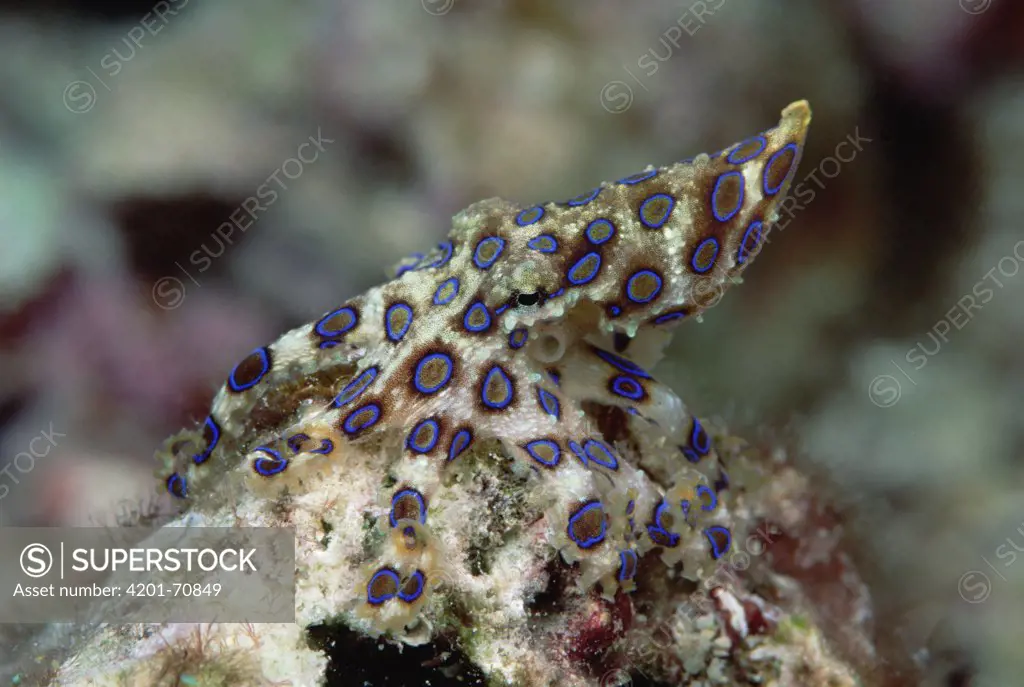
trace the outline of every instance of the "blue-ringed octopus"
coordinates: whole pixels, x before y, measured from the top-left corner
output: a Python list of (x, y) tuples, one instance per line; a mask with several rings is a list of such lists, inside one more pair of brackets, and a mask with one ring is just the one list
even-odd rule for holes
[(798, 167), (810, 119), (809, 105), (802, 100), (786, 107), (777, 126), (719, 151), (605, 182), (572, 198), (526, 206), (499, 199), (479, 201), (455, 215), (449, 237), (430, 251), (400, 262), (392, 280), (342, 303), (241, 359), (215, 397), (210, 414), (189, 439), (172, 438), (163, 453), (163, 485), (174, 496), (189, 500), (239, 465), (255, 485), (285, 483), (311, 461), (343, 460), (344, 444), (362, 445), (379, 457), (382, 482), (380, 527), (389, 534), (377, 560), (367, 566), (359, 593), (361, 615), (379, 618), (378, 626), (398, 630), (415, 616), (447, 558), (432, 530), (434, 500), (446, 487), (443, 476), (475, 449), (490, 445), (542, 493), (548, 541), (568, 564), (579, 562), (582, 588), (600, 581), (604, 594), (633, 590), (639, 559), (656, 549), (669, 564), (696, 548), (714, 560), (731, 548), (730, 527), (718, 516), (717, 453), (705, 424), (688, 411), (678, 396), (649, 373), (677, 326), (712, 306), (760, 252)]

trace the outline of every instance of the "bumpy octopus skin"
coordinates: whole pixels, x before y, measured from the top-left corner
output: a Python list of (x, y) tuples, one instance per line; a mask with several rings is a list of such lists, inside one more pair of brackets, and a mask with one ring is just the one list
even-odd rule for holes
[[(600, 581), (605, 594), (631, 590), (639, 558), (656, 549), (669, 564), (699, 548), (703, 557), (719, 558), (730, 549), (731, 533), (718, 514), (717, 455), (705, 428), (670, 388), (660, 384), (645, 370), (656, 363), (675, 326), (709, 308), (758, 254), (799, 164), (810, 119), (809, 105), (803, 100), (785, 108), (778, 126), (723, 150), (602, 184), (570, 200), (525, 207), (496, 198), (475, 203), (455, 216), (449, 238), (430, 252), (402, 261), (392, 280), (346, 302), (242, 359), (215, 397), (210, 415), (196, 431), (171, 438), (161, 454), (165, 489), (184, 500), (239, 465), (258, 484), (283, 479), (305, 460), (330, 460), (342, 441), (383, 446), (381, 472), (398, 477), (382, 498), (388, 512), (381, 526), (392, 534), (380, 560), (366, 570), (359, 613), (375, 617), (381, 629), (399, 629), (413, 617), (429, 591), (427, 577), (446, 559), (431, 531), (430, 499), (445, 486), (440, 476), (476, 445), (493, 441), (542, 492), (550, 542), (568, 563), (581, 562), (580, 585)], [(667, 448), (672, 456), (641, 467), (641, 461)], [(623, 443), (622, 436), (658, 437)]]

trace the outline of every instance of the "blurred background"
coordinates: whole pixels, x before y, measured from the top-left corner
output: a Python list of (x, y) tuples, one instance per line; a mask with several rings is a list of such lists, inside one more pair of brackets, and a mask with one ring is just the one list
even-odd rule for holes
[(1024, 3), (1000, 0), (664, 0), (630, 3), (607, 0), (249, 0), (235, 3), (188, 0), (0, 1), (0, 526), (91, 524), (124, 520), (160, 507), (152, 455), (166, 436), (204, 416), (215, 389), (244, 354), (384, 279), (386, 268), (407, 254), (430, 247), (447, 232), (451, 215), (475, 200), (496, 195), (526, 203), (571, 197), (599, 182), (724, 146), (775, 124), (784, 105), (806, 97), (815, 115), (789, 212), (745, 280), (700, 322), (682, 326), (658, 374), (701, 414), (724, 418), (737, 433), (797, 443), (802, 463), (831, 502), (871, 589), (876, 624), (923, 646), (928, 685), (1022, 685), (1024, 620), (1024, 435), (1024, 272)]

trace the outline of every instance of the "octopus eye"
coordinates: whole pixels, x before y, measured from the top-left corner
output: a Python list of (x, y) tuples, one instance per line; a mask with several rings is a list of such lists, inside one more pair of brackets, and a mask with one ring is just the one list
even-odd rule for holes
[(540, 304), (544, 298), (544, 291), (538, 291), (531, 293), (518, 293), (513, 296), (513, 307), (528, 307)]

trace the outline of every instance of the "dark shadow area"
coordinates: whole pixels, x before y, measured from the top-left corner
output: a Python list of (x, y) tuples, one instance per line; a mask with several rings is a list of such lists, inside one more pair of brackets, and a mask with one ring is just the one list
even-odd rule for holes
[(472, 687), (485, 685), (484, 674), (467, 660), (461, 652), (449, 642), (442, 640), (423, 646), (400, 646), (381, 640), (373, 640), (342, 626), (319, 625), (308, 628), (308, 635), (313, 647), (327, 654), (329, 661), (326, 671), (326, 687), (420, 687), (428, 684), (434, 687)]

